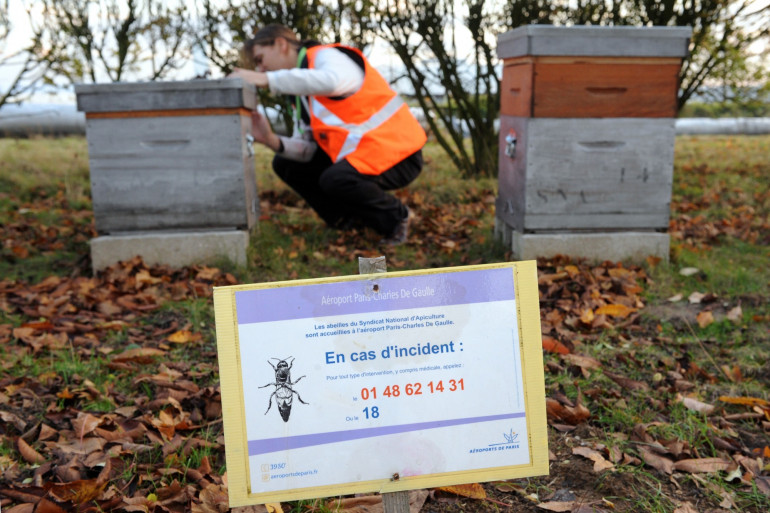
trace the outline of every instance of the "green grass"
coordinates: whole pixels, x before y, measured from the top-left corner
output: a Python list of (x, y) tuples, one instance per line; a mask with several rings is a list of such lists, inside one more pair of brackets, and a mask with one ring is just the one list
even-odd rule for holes
[[(712, 248), (706, 252), (686, 249), (674, 242), (673, 257), (670, 265), (657, 266), (650, 271), (656, 285), (647, 291), (655, 296), (649, 296), (659, 301), (680, 293), (687, 297), (693, 292), (711, 292), (721, 296), (729, 296), (734, 297), (755, 294), (767, 294), (770, 281), (770, 267), (767, 263), (770, 252), (767, 248), (754, 245), (738, 240), (726, 240), (720, 245)], [(679, 271), (690, 266), (698, 269), (702, 272), (692, 276), (682, 276)]]
[(90, 191), (87, 147), (83, 137), (67, 137), (59, 139), (36, 138), (24, 139), (0, 138), (0, 191), (12, 191), (20, 200), (27, 201), (34, 200), (36, 192), (42, 190), (51, 194), (62, 188), (66, 199), (74, 207), (90, 205)]
[(652, 513), (668, 513), (674, 510), (677, 505), (662, 492), (660, 485), (656, 485), (656, 478), (652, 477), (646, 481), (647, 486), (638, 486), (635, 490), (637, 496), (627, 498), (632, 507), (631, 511), (642, 511)]

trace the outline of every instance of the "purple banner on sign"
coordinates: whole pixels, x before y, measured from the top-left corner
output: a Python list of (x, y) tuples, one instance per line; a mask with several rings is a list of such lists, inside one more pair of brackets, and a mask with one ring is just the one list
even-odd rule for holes
[(514, 413), (477, 417), (437, 421), (351, 430), (266, 439), (262, 440), (252, 440), (248, 442), (248, 454), (251, 456), (306, 447), (395, 434), (409, 432), (453, 426), (525, 417), (525, 412)]
[(280, 287), (236, 292), (235, 297), (238, 324), (243, 324), (375, 312), (509, 300), (514, 300), (514, 278), (512, 268), (491, 269), (440, 273), (400, 277), (387, 277), (317, 284)]

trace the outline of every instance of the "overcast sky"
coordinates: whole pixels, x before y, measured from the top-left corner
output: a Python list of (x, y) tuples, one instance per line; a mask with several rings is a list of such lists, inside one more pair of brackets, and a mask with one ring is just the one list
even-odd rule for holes
[[(8, 5), (10, 17), (13, 24), (12, 30), (4, 48), (0, 46), (1, 55), (7, 55), (25, 46), (29, 42), (32, 32), (24, 5), (30, 6), (33, 12), (40, 9), (42, 3), (37, 0), (10, 0)], [(397, 57), (392, 54), (383, 42), (379, 41), (367, 52), (372, 64), (376, 67), (389, 79), (394, 78), (402, 68)], [(174, 75), (173, 79), (186, 80), (202, 73), (206, 68), (206, 59), (198, 49), (193, 59)], [(70, 92), (37, 93), (33, 99), (34, 102), (44, 102), (67, 103), (74, 102), (74, 94)], [(0, 72), (0, 88), (6, 89), (15, 74), (13, 68), (5, 65)], [(462, 28), (458, 32), (458, 43), (460, 48), (468, 48), (472, 46), (470, 34)], [(770, 0), (755, 0), (751, 2), (752, 10), (764, 8), (770, 8)], [(191, 12), (195, 12), (195, 0), (185, 0)], [(167, 1), (173, 5), (178, 0), (160, 0)], [(0, 0), (4, 3), (8, 0)]]
[[(39, 14), (41, 3), (35, 0), (11, 0), (9, 6), (10, 18), (13, 26), (5, 47), (0, 47), (3, 56), (23, 48), (28, 44), (32, 35), (32, 31), (24, 5), (30, 6), (34, 17), (37, 8)], [(397, 57), (392, 53), (382, 41), (378, 41), (367, 52), (371, 62), (376, 67), (389, 79), (395, 77), (402, 68)], [(175, 72), (171, 80), (186, 80), (202, 74), (207, 68), (207, 59), (199, 49), (195, 49), (192, 59), (181, 69)], [(74, 93), (70, 91), (54, 91), (50, 90), (35, 94), (31, 101), (38, 103), (74, 103)], [(9, 86), (19, 67), (4, 65), (0, 74), (0, 87), (4, 90)], [(195, 11), (195, 0), (185, 0), (191, 12)], [(168, 0), (172, 5), (176, 4), (176, 0)], [(466, 39), (470, 42), (470, 36), (466, 34)], [(214, 78), (220, 78), (214, 74)]]

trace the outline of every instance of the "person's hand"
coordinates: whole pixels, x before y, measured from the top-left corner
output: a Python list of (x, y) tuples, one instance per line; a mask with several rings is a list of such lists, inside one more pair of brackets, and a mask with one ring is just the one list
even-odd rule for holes
[(280, 139), (273, 131), (266, 116), (256, 110), (251, 113), (252, 127), (252, 136), (255, 142), (258, 142), (267, 146), (277, 152), (280, 147)]
[(262, 88), (268, 87), (269, 83), (266, 74), (262, 72), (254, 71), (241, 68), (234, 68), (232, 72), (226, 78), (240, 78), (246, 82)]

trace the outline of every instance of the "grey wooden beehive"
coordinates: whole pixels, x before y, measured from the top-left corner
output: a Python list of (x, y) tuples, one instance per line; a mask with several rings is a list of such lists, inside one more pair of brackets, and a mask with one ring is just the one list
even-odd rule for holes
[[(569, 118), (527, 118), (504, 116), (501, 120), (501, 141), (499, 155), (498, 195), (496, 206), (497, 217), (516, 230), (524, 232), (639, 229), (644, 230), (666, 230), (668, 226), (672, 181), (675, 128), (673, 119), (611, 118), (597, 119)], [(505, 136), (511, 129), (517, 134), (516, 156), (511, 159), (505, 152)]]
[[(78, 110), (85, 112), (93, 207), (96, 229), (100, 236), (92, 241), (92, 258), (95, 270), (139, 253), (152, 263), (185, 265), (226, 255), (238, 263), (245, 263), (245, 249), (249, 230), (255, 226), (258, 218), (258, 202), (253, 151), (249, 137), (251, 129), (250, 113), (256, 108), (256, 89), (238, 79), (167, 82), (94, 84), (76, 86)], [(170, 240), (185, 241), (175, 251), (166, 243)], [(237, 247), (236, 255), (227, 247)]]
[(94, 214), (97, 232), (103, 234), (149, 230), (251, 228), (256, 223), (258, 203), (252, 149), (245, 136), (250, 132), (250, 111), (256, 107), (255, 88), (238, 80), (225, 79), (210, 81), (93, 84), (76, 86), (78, 109), (85, 112)]
[[(496, 203), (496, 230), (511, 245), (516, 258), (531, 258), (561, 253), (587, 257), (620, 259), (645, 255), (644, 240), (651, 240), (649, 253), (667, 258), (669, 209), (671, 194), (678, 75), (682, 58), (686, 56), (691, 29), (684, 27), (561, 27), (530, 25), (499, 35), (497, 55), (504, 60), (501, 99), (498, 197)], [(623, 231), (636, 234), (624, 240), (636, 242), (630, 255), (615, 243)], [(600, 234), (606, 235), (607, 244), (598, 244)], [(608, 254), (605, 247), (618, 246), (616, 252)]]

